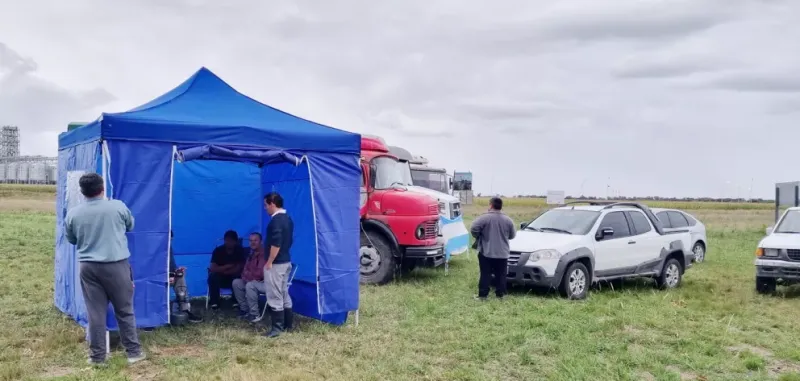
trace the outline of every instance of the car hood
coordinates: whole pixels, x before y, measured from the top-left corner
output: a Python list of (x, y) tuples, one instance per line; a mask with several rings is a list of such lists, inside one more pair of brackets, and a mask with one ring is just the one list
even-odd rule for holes
[(763, 238), (759, 243), (759, 247), (765, 248), (786, 249), (800, 249), (800, 234), (774, 233), (770, 235)]
[(585, 240), (586, 236), (582, 235), (571, 235), (562, 233), (548, 232), (539, 232), (527, 230), (519, 230), (515, 238), (509, 242), (511, 251), (522, 252), (532, 252), (537, 250), (552, 249), (559, 251), (563, 254), (579, 247), (580, 243)]
[(415, 186), (407, 186), (408, 191), (424, 194), (434, 198), (438, 201), (443, 202), (450, 203), (459, 202), (459, 198), (453, 196), (446, 193), (440, 192), (419, 186)]

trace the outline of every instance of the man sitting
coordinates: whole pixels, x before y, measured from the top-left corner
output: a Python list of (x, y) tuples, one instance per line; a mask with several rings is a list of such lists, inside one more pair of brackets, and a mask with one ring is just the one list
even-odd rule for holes
[(212, 309), (219, 309), (220, 288), (232, 288), (233, 280), (240, 277), (246, 257), (244, 250), (239, 243), (238, 235), (234, 230), (230, 230), (224, 233), (224, 244), (215, 248), (212, 254), (208, 277), (209, 297), (209, 304)]
[[(176, 294), (176, 301), (179, 305), (179, 310), (187, 314), (189, 322), (195, 323), (202, 322), (202, 318), (193, 314), (191, 311), (191, 305), (189, 301), (188, 289), (186, 283), (185, 275), (186, 267), (177, 267), (173, 253), (173, 246), (170, 244), (169, 257), (169, 282)], [(170, 231), (170, 239), (173, 239), (174, 235), (172, 231)]]
[(240, 317), (253, 323), (260, 321), (261, 317), (258, 309), (259, 293), (266, 293), (264, 281), (264, 267), (266, 260), (262, 243), (262, 237), (260, 233), (255, 232), (250, 234), (249, 239), (250, 254), (244, 267), (241, 277), (233, 281), (233, 291), (240, 308)]

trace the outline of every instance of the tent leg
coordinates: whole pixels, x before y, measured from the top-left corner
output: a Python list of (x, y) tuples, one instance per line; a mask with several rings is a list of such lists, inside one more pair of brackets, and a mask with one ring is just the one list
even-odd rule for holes
[(446, 277), (449, 273), (449, 261), (448, 259), (445, 263), (445, 275)]
[(105, 333), (106, 349), (106, 353), (107, 355), (110, 354), (110, 333), (107, 329)]
[(355, 326), (358, 327), (359, 323), (359, 309), (355, 310)]

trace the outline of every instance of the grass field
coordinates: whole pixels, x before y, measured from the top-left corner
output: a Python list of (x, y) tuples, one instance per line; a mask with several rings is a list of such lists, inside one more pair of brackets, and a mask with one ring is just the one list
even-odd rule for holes
[[(77, 380), (602, 380), (800, 380), (800, 326), (794, 323), (800, 311), (800, 289), (780, 289), (777, 296), (765, 297), (754, 294), (752, 259), (755, 246), (773, 215), (770, 205), (698, 203), (659, 205), (685, 208), (709, 226), (709, 248), (706, 262), (688, 270), (682, 287), (671, 292), (657, 291), (649, 281), (630, 281), (620, 287), (596, 289), (585, 302), (571, 302), (541, 291), (515, 290), (506, 301), (475, 302), (477, 262), (474, 256), (456, 258), (447, 277), (441, 269), (417, 271), (385, 287), (362, 287), (360, 324), (335, 327), (302, 319), (299, 331), (271, 342), (258, 336), (261, 330), (222, 315), (209, 314), (204, 324), (178, 329), (168, 327), (140, 335), (150, 358), (144, 363), (126, 368), (122, 352), (115, 351), (111, 367), (103, 370), (87, 369), (83, 330), (52, 307), (54, 225), (53, 190), (0, 187), (0, 381), (27, 379)], [(538, 200), (508, 200), (507, 212), (517, 221), (534, 216), (545, 206)], [(466, 208), (470, 220), (486, 208), (481, 204)]]

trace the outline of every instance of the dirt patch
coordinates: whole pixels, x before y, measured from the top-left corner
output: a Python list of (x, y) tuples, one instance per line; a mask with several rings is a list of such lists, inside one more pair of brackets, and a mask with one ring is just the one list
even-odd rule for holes
[(623, 330), (626, 334), (630, 334), (636, 336), (638, 336), (642, 334), (642, 332), (641, 330), (631, 326), (625, 325), (627, 326), (624, 326)]
[(196, 358), (209, 356), (209, 352), (204, 347), (188, 345), (177, 345), (179, 346), (161, 347), (153, 347), (149, 348), (149, 352), (155, 355), (167, 357), (179, 357)]
[(776, 377), (782, 374), (792, 372), (796, 372), (800, 373), (800, 364), (785, 360), (780, 359), (776, 359), (773, 357), (773, 353), (766, 349), (744, 344), (726, 348), (729, 349), (728, 350), (737, 354), (737, 355), (743, 352), (749, 352), (763, 358), (766, 362), (765, 368), (768, 374), (772, 377)]
[(162, 378), (162, 376), (166, 373), (164, 370), (152, 365), (152, 364), (143, 363), (132, 366), (127, 369), (125, 373), (129, 376), (130, 380), (135, 381), (154, 381)]
[(638, 379), (644, 381), (656, 381), (656, 377), (652, 374), (650, 372), (644, 371), (645, 372), (640, 372), (638, 375)]
[(769, 351), (763, 348), (756, 347), (745, 344), (741, 344), (743, 345), (739, 345), (727, 348), (728, 350), (737, 354), (748, 351), (751, 353), (764, 358), (767, 359), (771, 358), (773, 354)]
[(646, 348), (642, 346), (637, 344), (631, 344), (627, 346), (627, 348), (628, 352), (633, 354), (636, 353), (643, 353), (645, 349)]
[(674, 373), (679, 374), (681, 380), (685, 381), (692, 380), (697, 380), (698, 376), (695, 374), (691, 372), (684, 371), (675, 366), (668, 366), (665, 368), (669, 371)]
[(47, 367), (44, 371), (40, 376), (41, 378), (46, 379), (64, 377), (75, 373), (79, 370), (73, 368), (67, 367), (54, 366), (52, 367)]
[(55, 212), (55, 200), (29, 199), (7, 198), (0, 198), (0, 211), (25, 211), (48, 212)]

